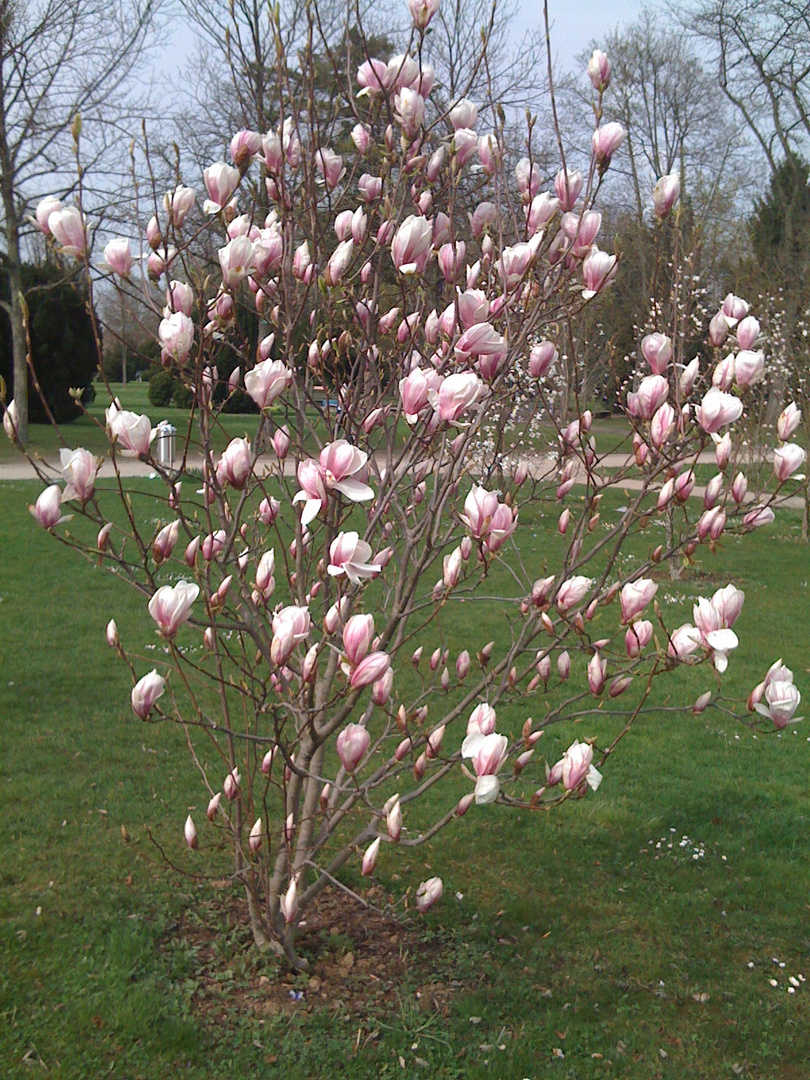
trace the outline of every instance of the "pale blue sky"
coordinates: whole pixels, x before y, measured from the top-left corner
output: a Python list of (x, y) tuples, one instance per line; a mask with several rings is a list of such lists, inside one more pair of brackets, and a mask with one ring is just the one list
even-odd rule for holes
[[(646, 6), (641, 0), (565, 0), (549, 0), (552, 48), (562, 68), (571, 70), (574, 66), (576, 56), (586, 49), (592, 39), (600, 40), (609, 31), (620, 25), (632, 22), (640, 15), (643, 6), (656, 10), (663, 10), (663, 0), (647, 0)], [(518, 20), (521, 30), (542, 27), (543, 11), (541, 0), (522, 0), (520, 16)]]
[[(644, 6), (643, 0), (549, 0), (552, 25), (552, 45), (557, 61), (564, 70), (571, 70), (575, 65), (575, 57), (587, 47), (591, 39), (599, 39), (618, 25), (635, 21)], [(192, 36), (178, 18), (174, 24), (175, 31), (170, 42), (162, 52), (158, 66), (170, 57), (172, 66), (182, 66), (183, 61), (189, 57), (193, 48)], [(525, 30), (534, 30), (542, 25), (543, 13), (541, 0), (520, 0), (520, 11), (515, 23), (515, 37), (520, 38)], [(646, 0), (646, 7), (663, 11), (664, 0)], [(402, 0), (403, 11), (406, 3)]]

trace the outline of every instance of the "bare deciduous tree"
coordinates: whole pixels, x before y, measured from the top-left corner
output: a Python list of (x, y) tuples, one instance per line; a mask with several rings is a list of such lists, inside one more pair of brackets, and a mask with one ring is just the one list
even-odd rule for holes
[[(28, 386), (21, 268), (25, 244), (26, 219), (34, 201), (55, 189), (69, 192), (95, 168), (108, 163), (111, 150), (126, 144), (123, 133), (132, 117), (131, 78), (147, 46), (161, 0), (134, 0), (126, 4), (110, 4), (102, 0), (0, 0), (0, 193), (2, 200), (4, 256), (9, 283), (9, 300), (3, 302), (11, 320), (14, 363), (14, 399), (17, 405), (20, 440), (27, 441), (28, 411)], [(76, 119), (81, 117), (91, 134), (77, 182), (73, 157), (80, 124)]]

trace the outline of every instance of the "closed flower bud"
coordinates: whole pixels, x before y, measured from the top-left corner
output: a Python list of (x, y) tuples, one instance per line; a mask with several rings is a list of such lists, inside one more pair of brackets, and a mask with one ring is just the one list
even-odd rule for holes
[(186, 842), (190, 849), (194, 850), (198, 848), (198, 840), (197, 831), (191, 816), (189, 815), (186, 820), (184, 828), (184, 834)]

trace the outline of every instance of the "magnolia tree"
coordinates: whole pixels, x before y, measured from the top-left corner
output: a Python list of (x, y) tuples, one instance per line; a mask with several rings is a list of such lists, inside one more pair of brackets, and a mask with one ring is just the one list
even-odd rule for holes
[[(804, 453), (791, 439), (799, 417), (791, 406), (780, 419), (774, 483), (752, 500), (736, 464), (734, 429), (765, 357), (757, 349), (757, 326), (742, 300), (730, 295), (706, 332), (718, 366), (675, 365), (679, 312), (640, 343), (648, 372), (622, 402), (633, 445), (612, 473), (605, 468), (584, 406), (563, 417), (554, 411), (558, 335), (621, 269), (597, 243), (601, 222), (594, 200), (625, 132), (602, 117), (611, 64), (597, 51), (589, 64), (596, 120), (590, 161), (545, 178), (530, 157), (507, 169), (502, 130), (479, 130), (477, 104), (464, 98), (443, 102), (429, 63), (429, 25), (439, 0), (409, 0), (414, 25), (405, 52), (389, 60), (370, 55), (351, 76), (354, 92), (329, 115), (314, 94), (316, 24), (310, 24), (295, 78), (279, 52), (277, 128), (233, 134), (229, 157), (204, 170), (205, 200), (183, 183), (165, 194), (145, 231), (148, 275), (165, 289), (165, 307), (154, 311), (164, 364), (194, 395), (178, 465), (165, 465), (155, 451), (153, 420), (108, 401), (106, 430), (116, 483), (96, 484), (100, 461), (84, 448), (62, 451), (62, 480), (34, 461), (45, 488), (31, 509), (40, 525), (133, 582), (144, 596), (143, 619), (163, 638), (165, 659), (154, 669), (129, 653), (112, 620), (106, 635), (132, 672), (131, 707), (140, 721), (181, 724), (208, 801), (206, 815), (185, 821), (185, 839), (201, 858), (217, 837), (232, 847), (236, 881), (246, 894), (254, 939), (302, 967), (295, 934), (315, 896), (355, 859), (365, 875), (461, 819), (486, 814), (488, 803), (547, 810), (596, 791), (616, 746), (648, 704), (653, 682), (681, 666), (709, 665), (711, 673), (693, 711), (721, 702), (719, 680), (733, 653), (744, 594), (731, 583), (697, 602), (686, 625), (656, 601), (658, 566), (768, 523)], [(750, 694), (748, 722), (779, 730), (795, 720), (800, 694), (779, 660)], [(94, 280), (82, 207), (45, 200), (37, 215), (43, 232)], [(603, 700), (626, 720), (608, 741), (574, 740), (559, 760), (543, 757), (544, 730), (595, 711)], [(149, 464), (163, 488), (160, 521), (142, 518), (128, 488), (126, 457)], [(521, 522), (539, 512), (556, 519), (561, 554), (553, 564), (528, 557)], [(221, 410), (239, 389), (260, 409), (253, 438), (221, 438)], [(137, 280), (139, 262), (128, 239), (115, 239), (104, 249), (104, 273)], [(678, 177), (667, 176), (651, 192), (658, 220), (677, 214)], [(694, 497), (696, 463), (708, 449), (719, 469), (700, 500)], [(556, 430), (556, 453), (525, 438), (537, 414)], [(201, 230), (217, 240), (219, 266), (201, 264), (194, 255)], [(415, 905), (423, 913), (442, 895), (436, 876), (417, 885)], [(665, 514), (672, 521), (666, 544), (648, 544), (643, 528)], [(622, 493), (605, 521), (599, 505), (614, 489)], [(5, 411), (6, 432), (15, 439), (14, 403)], [(84, 542), (70, 514), (92, 523)]]

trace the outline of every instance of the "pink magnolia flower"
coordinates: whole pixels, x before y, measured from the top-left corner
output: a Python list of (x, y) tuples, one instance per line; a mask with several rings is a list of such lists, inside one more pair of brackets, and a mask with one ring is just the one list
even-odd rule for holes
[(163, 310), (164, 318), (168, 318), (174, 313), (179, 312), (187, 316), (191, 315), (194, 302), (194, 292), (191, 286), (186, 283), (176, 280), (171, 280), (166, 290), (166, 305)]
[(623, 622), (628, 623), (641, 613), (654, 598), (658, 590), (658, 585), (651, 579), (642, 578), (626, 584), (622, 589), (620, 597), (620, 602)]
[(587, 73), (593, 87), (599, 93), (603, 93), (609, 85), (611, 72), (611, 65), (609, 60), (605, 53), (600, 49), (596, 49), (592, 54), (587, 67)]
[(131, 252), (129, 240), (124, 238), (117, 238), (112, 240), (105, 246), (103, 258), (105, 263), (112, 272), (122, 277), (128, 277), (135, 260)]
[(488, 734), (475, 734), (465, 738), (462, 750), (462, 756), (471, 759), (476, 776), (475, 801), (478, 806), (493, 802), (497, 799), (500, 789), (497, 774), (506, 760), (508, 753), (508, 737), (492, 732)]
[(352, 502), (361, 502), (373, 499), (374, 495), (373, 489), (357, 477), (365, 474), (368, 457), (367, 453), (357, 448), (345, 440), (337, 440), (322, 448), (319, 461), (326, 488), (337, 490)]
[(289, 658), (297, 645), (305, 641), (311, 630), (311, 619), (307, 608), (292, 605), (282, 609), (273, 616), (272, 623), (273, 638), (271, 642), (271, 661), (278, 666), (283, 665)]
[(363, 62), (358, 69), (356, 76), (357, 82), (361, 89), (357, 97), (374, 95), (381, 93), (387, 93), (393, 86), (396, 80), (396, 71), (389, 68), (384, 61), (374, 58)]
[(802, 411), (792, 401), (780, 415), (777, 421), (777, 434), (780, 441), (785, 442), (790, 439), (801, 424)]
[(695, 476), (693, 470), (689, 469), (681, 473), (675, 479), (673, 493), (676, 499), (681, 503), (685, 503), (689, 497), (695, 485)]
[(418, 886), (416, 894), (416, 902), (417, 908), (420, 914), (424, 914), (441, 898), (443, 891), (443, 884), (440, 877), (434, 876), (423, 882)]
[(165, 585), (156, 590), (148, 604), (149, 613), (155, 621), (162, 636), (172, 638), (184, 622), (188, 620), (192, 605), (199, 595), (200, 589), (198, 584), (180, 581), (174, 586)]
[(329, 287), (336, 287), (341, 283), (352, 262), (355, 246), (355, 240), (351, 237), (339, 243), (328, 260), (324, 273), (324, 280)]
[(597, 161), (602, 167), (606, 167), (626, 136), (626, 130), (618, 122), (610, 122), (597, 128), (594, 132), (592, 138), (592, 148)]
[(216, 466), (216, 475), (220, 486), (230, 485), (239, 491), (243, 488), (252, 470), (252, 453), (249, 440), (241, 438), (236, 438), (231, 441), (223, 452)]
[(170, 558), (179, 536), (179, 521), (175, 520), (161, 529), (155, 538), (152, 545), (152, 550), (156, 565)]
[(441, 0), (408, 0), (408, 9), (416, 28), (422, 30), (426, 29), (433, 17), (439, 11)]
[(520, 243), (513, 246), (504, 248), (498, 261), (497, 267), (505, 289), (509, 291), (517, 287), (521, 282), (528, 269), (534, 255), (534, 250), (532, 244), (526, 243)]
[(642, 340), (641, 345), (642, 354), (649, 364), (654, 375), (661, 376), (665, 375), (670, 360), (672, 356), (672, 347), (670, 339), (666, 335), (659, 333), (654, 333), (645, 336)]
[(742, 319), (748, 314), (749, 306), (747, 302), (731, 293), (725, 297), (721, 310), (722, 314), (725, 319), (728, 328), (733, 329), (741, 319)]
[(393, 672), (389, 667), (381, 678), (374, 682), (372, 688), (372, 700), (377, 706), (384, 707), (389, 701), (393, 685)]
[(489, 380), (494, 377), (506, 357), (508, 348), (506, 341), (490, 323), (480, 322), (474, 324), (464, 331), (455, 346), (455, 358), (460, 361), (468, 361), (473, 358), (482, 376)]
[(656, 411), (650, 423), (650, 439), (654, 446), (659, 449), (666, 443), (676, 426), (676, 414), (674, 408), (666, 401)]
[(517, 511), (505, 504), (499, 504), (492, 517), (485, 541), (487, 550), (493, 554), (499, 550), (507, 539), (512, 536), (516, 529), (518, 517)]
[(502, 161), (502, 148), (494, 131), (478, 138), (478, 154), (481, 167), (486, 176), (492, 177)]
[(254, 267), (254, 245), (247, 236), (238, 236), (233, 239), (223, 248), (219, 249), (218, 254), (223, 280), (226, 286), (231, 289), (235, 289), (245, 277), (251, 273)]
[(260, 849), (262, 843), (263, 823), (261, 817), (258, 817), (251, 828), (249, 835), (249, 846), (251, 851), (256, 852)]
[(529, 357), (529, 371), (531, 376), (538, 379), (543, 377), (558, 360), (558, 351), (551, 341), (542, 341), (532, 346)]
[(515, 174), (518, 187), (524, 202), (528, 203), (537, 196), (541, 181), (541, 175), (539, 165), (535, 162), (531, 162), (529, 158), (521, 158), (515, 167)]
[(462, 98), (451, 108), (448, 114), (448, 118), (456, 131), (460, 129), (470, 129), (474, 128), (477, 121), (478, 113), (478, 108), (473, 102), (466, 98)]
[(728, 324), (722, 310), (714, 315), (710, 321), (708, 335), (708, 339), (711, 346), (715, 348), (721, 347), (728, 335), (729, 329)]
[(240, 173), (238, 169), (228, 165), (224, 162), (216, 162), (204, 170), (203, 174), (205, 186), (209, 196), (203, 205), (204, 213), (209, 214), (215, 214), (220, 212), (228, 205), (240, 181)]
[(337, 735), (336, 748), (341, 764), (346, 772), (353, 773), (367, 751), (371, 741), (370, 735), (366, 728), (358, 724), (350, 723)]
[(644, 420), (651, 420), (657, 411), (667, 400), (669, 392), (669, 386), (667, 380), (661, 375), (651, 375), (644, 378), (639, 385), (636, 395), (636, 402), (639, 416)]
[(19, 423), (19, 415), (16, 403), (13, 399), (5, 409), (3, 415), (3, 429), (8, 438), (13, 442), (16, 440)]
[(589, 661), (587, 671), (588, 682), (591, 693), (595, 696), (599, 696), (604, 688), (606, 679), (607, 661), (601, 657), (599, 653), (595, 652)]
[(699, 358), (695, 357), (689, 364), (684, 367), (679, 376), (678, 383), (679, 390), (682, 397), (688, 397), (691, 393), (699, 372)]
[(755, 317), (748, 315), (739, 322), (736, 328), (736, 336), (739, 347), (743, 350), (752, 350), (756, 344), (760, 331), (760, 325), (758, 321)]
[(358, 185), (363, 200), (367, 203), (371, 203), (380, 198), (382, 192), (383, 182), (382, 178), (365, 173), (360, 178)]
[(47, 227), (54, 239), (60, 244), (63, 254), (75, 257), (83, 255), (86, 249), (86, 240), (84, 218), (77, 207), (66, 207), (61, 209), (52, 211), (47, 218)]
[(773, 512), (769, 506), (756, 506), (744, 516), (743, 523), (747, 528), (751, 529), (772, 523), (775, 517)]
[(556, 597), (556, 605), (561, 612), (570, 610), (580, 604), (590, 590), (593, 579), (578, 575), (565, 581), (561, 584)]
[(576, 790), (585, 782), (592, 790), (596, 791), (601, 783), (603, 777), (593, 765), (593, 747), (589, 744), (576, 741), (566, 750), (562, 760), (562, 772), (561, 779), (563, 786), (566, 790)]
[(87, 450), (80, 448), (72, 451), (62, 447), (60, 454), (62, 472), (66, 485), (61, 497), (63, 502), (74, 500), (85, 504), (92, 495), (99, 464), (98, 460)]
[(561, 221), (561, 229), (572, 243), (572, 251), (576, 256), (581, 257), (587, 255), (597, 236), (601, 227), (602, 214), (589, 210), (580, 215), (569, 211), (564, 214)]
[(173, 192), (165, 192), (164, 197), (164, 207), (173, 225), (177, 228), (182, 228), (188, 214), (193, 207), (196, 197), (194, 189), (179, 184)]
[(191, 815), (188, 815), (184, 827), (184, 836), (187, 844), (190, 849), (195, 850), (198, 848), (198, 836), (196, 828)]
[(391, 256), (396, 269), (405, 276), (424, 272), (431, 252), (433, 241), (432, 223), (427, 218), (411, 215), (406, 217), (397, 230), (391, 245)]
[(654, 211), (657, 218), (662, 219), (668, 215), (680, 196), (680, 179), (677, 173), (672, 173), (659, 178), (654, 185), (652, 195)]
[(34, 505), (29, 505), (29, 510), (43, 528), (50, 529), (69, 518), (64, 517), (61, 513), (62, 492), (58, 485), (54, 484), (45, 489), (38, 497)]
[(765, 369), (765, 357), (762, 351), (741, 350), (737, 355), (734, 361), (735, 382), (740, 386), (752, 386), (764, 379)]
[(696, 411), (697, 419), (701, 428), (710, 435), (719, 431), (722, 427), (739, 419), (743, 411), (742, 401), (734, 396), (712, 387), (705, 395)]
[(51, 214), (62, 209), (62, 204), (60, 200), (51, 196), (47, 196), (38, 203), (35, 214), (37, 224), (42, 232), (46, 235), (51, 235), (51, 231), (48, 223)]
[(456, 243), (449, 242), (442, 245), (438, 253), (438, 264), (445, 281), (452, 284), (457, 280), (463, 268), (466, 251), (466, 246), (463, 240)]
[(478, 138), (475, 131), (469, 128), (460, 127), (455, 130), (453, 138), (454, 162), (456, 167), (460, 168), (475, 155), (478, 148)]
[(280, 360), (272, 360), (268, 358), (258, 364), (250, 371), (245, 374), (245, 389), (260, 409), (268, 408), (293, 384), (293, 372)]
[(315, 155), (315, 163), (326, 187), (330, 191), (334, 189), (340, 181), (345, 173), (341, 156), (337, 154), (329, 148), (320, 148)]
[(461, 519), (467, 526), (475, 539), (486, 539), (491, 528), (493, 517), (499, 505), (497, 493), (493, 492), (488, 492), (481, 486), (474, 486), (466, 497), (464, 507), (464, 514), (460, 515)]
[(611, 255), (598, 249), (594, 246), (584, 260), (582, 268), (585, 287), (582, 293), (583, 299), (590, 299), (611, 282), (615, 276), (617, 269), (617, 259), (615, 255)]
[(150, 446), (155, 434), (155, 430), (151, 428), (149, 418), (145, 415), (140, 415), (119, 408), (114, 402), (107, 410), (107, 422), (111, 438), (121, 449), (125, 456), (147, 456)]
[(194, 336), (194, 324), (190, 316), (180, 311), (175, 311), (162, 319), (158, 329), (158, 335), (163, 353), (180, 364), (184, 363), (192, 348)]
[(375, 868), (379, 852), (381, 842), (381, 838), (377, 837), (369, 846), (364, 853), (362, 861), (361, 872), (361, 876), (371, 876)]
[(561, 170), (555, 176), (554, 185), (556, 197), (560, 210), (564, 212), (572, 210), (578, 199), (583, 185), (583, 176), (579, 171)]
[(789, 669), (782, 667), (779, 674), (766, 681), (763, 694), (766, 705), (756, 701), (754, 708), (758, 713), (771, 719), (777, 730), (782, 730), (789, 724), (799, 722), (802, 718), (794, 715), (801, 701), (801, 694), (793, 684), (793, 676)]
[(438, 391), (429, 387), (427, 393), (429, 401), (438, 415), (440, 422), (455, 423), (469, 409), (484, 396), (486, 389), (485, 385), (475, 373), (469, 372), (451, 374), (441, 382)]
[(787, 443), (774, 450), (774, 474), (780, 483), (784, 482), (798, 470), (804, 463), (806, 459), (806, 452), (800, 445), (792, 443)]
[(263, 140), (261, 134), (248, 130), (239, 130), (231, 139), (229, 148), (232, 160), (236, 166), (240, 166), (261, 153)]
[(718, 590), (712, 595), (711, 604), (720, 618), (719, 627), (731, 627), (738, 617), (742, 609), (744, 601), (744, 592), (740, 590), (731, 583), (725, 587)]
[(274, 550), (272, 549), (267, 552), (263, 553), (257, 566), (256, 575), (256, 588), (266, 600), (271, 595), (275, 588), (274, 569), (275, 571), (275, 557)]
[(361, 584), (363, 580), (373, 577), (382, 568), (371, 563), (372, 549), (368, 543), (360, 539), (358, 532), (341, 532), (331, 544), (328, 574), (337, 577), (345, 574), (352, 583)]
[(165, 690), (166, 680), (154, 669), (136, 683), (131, 692), (131, 702), (134, 713), (142, 720), (147, 719), (156, 701), (161, 697)]
[(372, 684), (383, 678), (390, 667), (390, 657), (384, 651), (375, 651), (365, 656), (352, 671), (350, 677), (350, 684), (353, 689), (358, 689)]
[(315, 518), (327, 501), (328, 495), (323, 471), (318, 462), (312, 459), (307, 459), (298, 465), (297, 474), (300, 489), (293, 498), (293, 504), (303, 501), (305, 505), (301, 520), (303, 525), (307, 525)]
[(638, 656), (646, 646), (652, 640), (654, 628), (652, 623), (647, 620), (635, 620), (628, 628), (625, 635), (625, 647), (628, 657), (632, 659)]
[(293, 877), (285, 894), (279, 901), (279, 908), (285, 921), (288, 925), (293, 924), (296, 920), (298, 913), (298, 904), (296, 879)]
[(394, 101), (397, 119), (401, 125), (405, 135), (412, 139), (417, 135), (423, 123), (425, 111), (425, 99), (417, 92), (409, 87), (403, 87), (395, 96)]
[(558, 199), (546, 192), (544, 192), (535, 196), (527, 210), (527, 224), (529, 235), (535, 236), (553, 218), (560, 205)]

